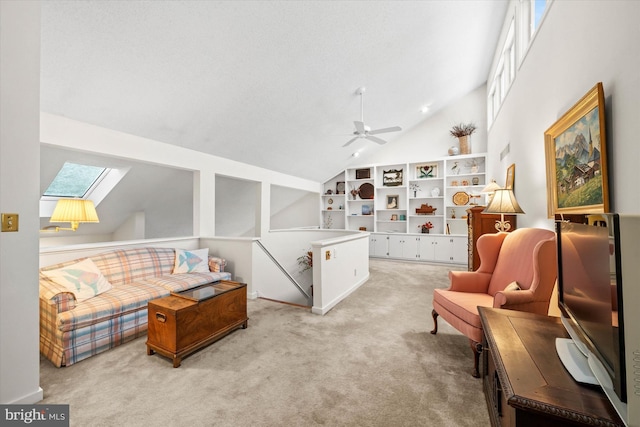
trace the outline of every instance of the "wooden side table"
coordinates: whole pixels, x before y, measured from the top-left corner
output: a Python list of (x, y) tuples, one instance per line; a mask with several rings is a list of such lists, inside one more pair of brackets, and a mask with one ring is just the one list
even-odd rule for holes
[(148, 338), (146, 343), (148, 356), (156, 352), (173, 360), (173, 368), (179, 367), (183, 357), (200, 349), (214, 342), (238, 328), (246, 328), (248, 324), (247, 309), (246, 284), (242, 283), (223, 280), (169, 296), (149, 301), (148, 306)]
[(558, 318), (511, 310), (478, 307), (484, 331), (484, 348), (482, 366), (483, 386), (492, 426), (523, 426), (527, 427), (548, 426), (578, 426), (582, 425), (620, 427), (624, 425), (604, 393), (599, 387), (587, 386), (577, 383), (564, 368), (555, 350), (555, 338), (568, 336)]

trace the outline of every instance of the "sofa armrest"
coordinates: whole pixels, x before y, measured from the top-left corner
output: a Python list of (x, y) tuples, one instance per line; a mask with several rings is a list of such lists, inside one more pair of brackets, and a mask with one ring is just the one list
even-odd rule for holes
[(55, 312), (58, 313), (70, 310), (76, 307), (77, 302), (74, 294), (65, 288), (58, 285), (54, 282), (41, 275), (40, 274), (39, 287), (39, 296), (41, 303), (55, 307)]
[(449, 271), (450, 285), (449, 291), (476, 293), (486, 293), (491, 277), (488, 273), (464, 271)]

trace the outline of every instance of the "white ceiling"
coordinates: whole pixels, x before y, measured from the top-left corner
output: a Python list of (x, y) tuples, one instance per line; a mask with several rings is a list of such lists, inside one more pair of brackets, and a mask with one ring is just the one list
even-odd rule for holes
[(379, 145), (360, 139), (347, 148), (342, 147), (353, 131), (353, 120), (360, 120), (360, 100), (354, 91), (365, 85), (365, 121), (372, 129), (401, 125), (403, 132), (379, 135), (390, 142), (427, 117), (419, 111), (426, 104), (433, 113), (485, 83), (508, 2), (495, 0), (428, 1), (52, 1), (42, 2), (42, 50), (41, 107), (43, 111), (317, 181), (326, 180), (346, 166), (352, 153), (359, 148), (379, 149)]

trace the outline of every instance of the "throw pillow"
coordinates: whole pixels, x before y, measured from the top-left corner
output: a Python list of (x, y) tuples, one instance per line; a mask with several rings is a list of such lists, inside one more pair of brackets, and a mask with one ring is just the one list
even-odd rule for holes
[(173, 273), (175, 274), (184, 273), (209, 272), (208, 257), (209, 249), (207, 248), (190, 251), (179, 249), (175, 250), (176, 255)]
[(46, 271), (41, 272), (45, 277), (59, 285), (64, 287), (74, 294), (77, 301), (80, 302), (84, 301), (111, 289), (112, 285), (109, 282), (102, 274), (98, 268), (92, 260), (88, 258), (79, 262), (59, 269)]
[(513, 281), (503, 290), (508, 291), (514, 291), (521, 290), (521, 289), (519, 285), (516, 281)]

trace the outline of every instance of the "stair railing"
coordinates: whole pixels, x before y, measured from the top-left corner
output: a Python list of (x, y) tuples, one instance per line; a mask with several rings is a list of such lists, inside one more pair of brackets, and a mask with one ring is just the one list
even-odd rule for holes
[(297, 281), (281, 264), (269, 251), (261, 242), (260, 240), (255, 241), (258, 245), (268, 257), (288, 279), (306, 299), (310, 307), (312, 304), (312, 296), (307, 293)]

